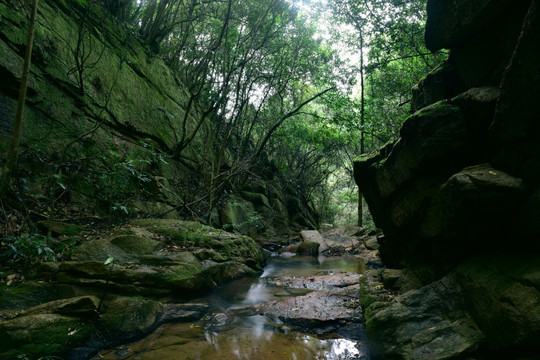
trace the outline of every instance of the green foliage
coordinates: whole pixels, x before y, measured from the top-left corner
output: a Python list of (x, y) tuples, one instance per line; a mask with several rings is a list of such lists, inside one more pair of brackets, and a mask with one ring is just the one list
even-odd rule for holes
[(57, 253), (51, 247), (59, 246), (59, 240), (38, 234), (22, 234), (18, 236), (11, 236), (7, 237), (2, 240), (2, 245), (5, 249), (1, 256), (6, 259), (18, 263), (22, 263), (26, 269), (30, 264), (41, 261), (54, 261), (57, 257)]
[(427, 50), (424, 43), (425, 9), (427, 0), (413, 1), (365, 0), (332, 0), (331, 5), (335, 21), (351, 25), (354, 31), (343, 35), (352, 46), (364, 46), (369, 49), (364, 61), (366, 120), (366, 126), (375, 132), (395, 134), (408, 114), (410, 109), (406, 105), (409, 101), (411, 88), (433, 69), (446, 59), (446, 53), (440, 52), (433, 54)]
[(151, 196), (147, 187), (153, 182), (153, 172), (163, 166), (168, 166), (163, 153), (151, 145), (145, 142), (140, 142), (141, 148), (128, 152), (115, 146), (111, 147), (108, 151), (100, 154), (96, 143), (90, 142), (82, 145), (78, 150), (87, 156), (83, 157), (87, 163), (86, 168), (75, 177), (69, 179), (68, 187), (75, 189), (87, 196), (96, 200), (103, 210), (113, 217), (123, 217), (130, 213), (129, 202), (137, 198)]
[(230, 204), (232, 213), (233, 212), (237, 213), (242, 216), (236, 218), (233, 216), (233, 224), (224, 224), (223, 229), (227, 231), (231, 231), (233, 230), (240, 231), (243, 229), (248, 229), (253, 227), (258, 228), (262, 225), (263, 216), (257, 212), (252, 208), (244, 203), (235, 201), (232, 201)]
[[(70, 78), (83, 94), (93, 67), (100, 59), (108, 40), (100, 38), (92, 50), (90, 40), (109, 34), (100, 30), (96, 20), (102, 5), (130, 30), (125, 43), (146, 43), (148, 52), (157, 53), (173, 70), (175, 79), (187, 85), (185, 114), (164, 114), (171, 129), (170, 142), (145, 139), (137, 150), (123, 148), (111, 142), (102, 146), (91, 131), (66, 150), (66, 159), (59, 160), (52, 155), (41, 156), (39, 173), (48, 180), (48, 189), (33, 197), (45, 196), (49, 203), (68, 201), (73, 193), (82, 194), (97, 203), (110, 219), (128, 216), (130, 200), (152, 197), (154, 175), (158, 175), (170, 156), (191, 170), (184, 183), (175, 189), (183, 194), (179, 199), (191, 216), (206, 216), (229, 194), (241, 190), (248, 178), (263, 173), (270, 179), (277, 179), (303, 203), (315, 206), (327, 221), (339, 222), (354, 212), (355, 185), (352, 180), (352, 161), (359, 153), (372, 151), (393, 138), (409, 112), (407, 104), (411, 88), (425, 73), (443, 60), (446, 54), (429, 54), (422, 43), (426, 1), (356, 0), (334, 0), (326, 2), (330, 7), (317, 12), (299, 8), (289, 0), (257, 0), (189, 1), (155, 0), (97, 1), (75, 0), (72, 5), (79, 32), (67, 37), (70, 42), (59, 44), (69, 51), (75, 64), (66, 64)], [(346, 55), (362, 53), (359, 64), (351, 63)], [(251, 214), (246, 221), (250, 224), (260, 223), (259, 215)], [(129, 67), (137, 71), (134, 57)], [(118, 53), (128, 53), (127, 49), (113, 49)], [(135, 143), (137, 135), (128, 134)], [(53, 216), (55, 206), (48, 206)]]

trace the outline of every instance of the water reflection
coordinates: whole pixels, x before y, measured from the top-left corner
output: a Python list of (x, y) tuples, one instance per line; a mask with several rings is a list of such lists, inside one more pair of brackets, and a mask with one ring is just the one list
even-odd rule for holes
[(362, 273), (365, 269), (365, 260), (353, 256), (327, 257), (320, 255), (318, 257), (308, 256), (296, 256), (292, 257), (282, 256), (274, 256), (266, 267), (261, 277), (301, 276), (307, 276), (322, 275), (334, 272), (339, 272)]
[(315, 359), (326, 360), (364, 359), (361, 348), (357, 348), (356, 342), (345, 339), (327, 339), (321, 340), (309, 335), (292, 332), (280, 332), (268, 327), (261, 327), (259, 333), (254, 333), (252, 328), (243, 326), (235, 329), (219, 333), (206, 331), (201, 328), (194, 328), (188, 324), (164, 325), (153, 335), (140, 342), (128, 346), (130, 352), (124, 357), (116, 356), (113, 350), (101, 354), (101, 358), (107, 359), (158, 360), (194, 359), (203, 360), (229, 360), (233, 359), (260, 360), (288, 359), (307, 360)]
[(248, 309), (252, 305), (273, 300), (278, 300), (295, 295), (301, 295), (303, 290), (290, 290), (266, 285), (266, 278), (288, 276), (307, 276), (327, 274), (333, 272), (360, 272), (363, 264), (355, 258), (296, 257), (292, 258), (273, 257), (267, 266), (261, 279), (242, 279), (231, 283), (218, 289), (209, 296), (194, 301), (207, 302), (212, 306), (210, 312), (215, 314), (206, 323), (194, 324), (170, 324), (162, 326), (142, 341), (126, 346), (128, 353), (111, 350), (102, 353), (94, 359), (170, 360), (230, 360), (234, 359), (259, 360), (289, 359), (300, 360), (326, 360), (369, 359), (368, 352), (358, 337), (331, 335), (322, 339), (306, 334), (293, 331), (285, 325), (276, 324), (267, 318), (242, 309)]

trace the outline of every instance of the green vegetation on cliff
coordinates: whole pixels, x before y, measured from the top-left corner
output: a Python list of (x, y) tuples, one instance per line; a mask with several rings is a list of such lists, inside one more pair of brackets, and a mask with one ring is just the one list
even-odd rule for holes
[[(204, 2), (136, 1), (117, 2), (49, 0), (39, 3), (33, 57), (17, 171), (7, 200), (8, 217), (17, 218), (20, 229), (4, 228), (8, 232), (32, 231), (35, 221), (90, 216), (117, 220), (150, 211), (151, 215), (195, 218), (219, 227), (227, 224), (218, 211), (235, 201), (230, 194), (240, 195), (264, 182), (266, 186), (257, 193), (269, 200), (262, 208), (255, 204), (248, 217), (233, 225), (250, 233), (255, 228), (281, 228), (269, 216), (294, 227), (318, 227), (320, 222), (339, 221), (339, 211), (346, 211), (333, 200), (333, 189), (350, 189), (338, 199), (355, 200), (349, 178), (351, 160), (360, 147), (370, 150), (393, 135), (400, 123), (388, 123), (396, 111), (407, 112), (406, 96), (415, 79), (438, 61), (438, 57), (425, 55), (418, 32), (424, 21), (421, 3), (416, 6), (372, 3), (368, 8), (341, 1), (331, 2), (324, 6), (278, 1), (210, 1)], [(3, 55), (0, 72), (7, 81), (1, 90), (1, 146), (6, 149), (16, 106), (15, 94), (21, 69), (27, 22), (25, 6), (14, 0), (1, 0), (0, 48)], [(411, 34), (413, 41), (404, 48), (384, 39), (380, 15), (389, 8), (397, 18), (385, 24), (402, 37)], [(361, 67), (346, 58), (359, 50), (361, 54)], [(376, 30), (368, 36), (360, 32), (365, 27)], [(392, 110), (381, 121), (382, 109)], [(395, 87), (393, 95), (383, 89)], [(383, 99), (380, 95), (383, 90), (389, 95)], [(362, 88), (362, 98), (354, 95)], [(389, 53), (385, 44), (394, 46)], [(412, 47), (421, 49), (416, 55)]]

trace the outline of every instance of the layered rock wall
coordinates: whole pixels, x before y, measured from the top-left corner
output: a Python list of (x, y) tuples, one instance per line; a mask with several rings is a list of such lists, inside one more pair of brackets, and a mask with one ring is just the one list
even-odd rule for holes
[(388, 267), (403, 267), (417, 290), (401, 286), (394, 301), (363, 302), (368, 333), (374, 341), (376, 350), (388, 359), (536, 359), (540, 349), (537, 339), (540, 333), (540, 267), (538, 259), (540, 247), (540, 116), (536, 110), (540, 95), (540, 32), (539, 1), (475, 0), (429, 0), (425, 42), (430, 50), (451, 49), (448, 61), (429, 75), (413, 89), (412, 105), (414, 113), (403, 124), (398, 139), (374, 154), (359, 158), (355, 163), (355, 179), (367, 201), (376, 224), (384, 230), (385, 236), (380, 242), (381, 256)]
[(503, 251), (506, 239), (512, 236), (516, 249), (538, 249), (538, 232), (531, 216), (539, 214), (538, 191), (540, 176), (539, 116), (534, 110), (540, 95), (539, 80), (539, 39), (537, 2), (483, 1), (432, 1), (428, 2), (428, 20), (426, 28), (426, 43), (431, 50), (450, 48), (450, 57), (443, 66), (427, 76), (413, 91), (413, 114), (402, 126), (399, 139), (376, 154), (358, 159), (355, 164), (355, 178), (366, 198), (377, 225), (385, 229), (386, 239), (380, 250), (388, 263), (396, 265), (432, 257), (443, 263), (454, 264), (471, 254)]

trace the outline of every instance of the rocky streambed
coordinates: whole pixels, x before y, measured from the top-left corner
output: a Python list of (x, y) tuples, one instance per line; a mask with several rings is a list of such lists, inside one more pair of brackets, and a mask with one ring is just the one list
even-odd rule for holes
[(351, 228), (323, 237), (304, 239), (300, 248), (321, 241), (312, 255), (302, 256), (286, 252), (272, 257), (251, 238), (184, 221), (147, 219), (136, 221), (116, 229), (109, 235), (85, 241), (74, 250), (69, 261), (44, 263), (28, 274), (22, 283), (9, 285), (0, 298), (0, 359), (37, 359), (46, 356), (59, 356), (64, 359), (85, 359), (95, 356), (113, 359), (198, 358), (229, 358), (270, 359), (274, 358), (337, 359), (368, 358), (368, 354), (358, 295), (361, 273), (374, 264), (379, 264), (374, 240), (368, 246), (358, 237), (359, 228)]
[(356, 257), (321, 257), (280, 255), (271, 258), (262, 276), (255, 279), (240, 279), (221, 287), (209, 295), (194, 300), (209, 307), (207, 314), (197, 321), (163, 325), (141, 341), (102, 352), (93, 359), (96, 359), (236, 359), (370, 359), (358, 298), (359, 269), (363, 268), (364, 262)]

